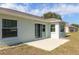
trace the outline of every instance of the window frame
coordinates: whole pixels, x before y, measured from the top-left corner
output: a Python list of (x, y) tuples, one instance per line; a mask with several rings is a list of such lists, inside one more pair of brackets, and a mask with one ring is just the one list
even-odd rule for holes
[(45, 32), (46, 30), (46, 26), (42, 24), (42, 32)]
[(65, 29), (63, 24), (60, 24), (60, 32), (65, 32)]
[[(17, 37), (17, 31), (18, 33), (17, 28), (17, 20), (6, 19), (2, 19), (2, 38), (6, 38), (13, 37)], [(7, 23), (7, 27), (6, 25)], [(13, 22), (13, 23), (12, 24), (12, 22)], [(14, 24), (14, 25), (13, 26), (13, 24)]]
[(51, 24), (51, 32), (55, 32), (56, 31), (55, 26), (55, 24)]

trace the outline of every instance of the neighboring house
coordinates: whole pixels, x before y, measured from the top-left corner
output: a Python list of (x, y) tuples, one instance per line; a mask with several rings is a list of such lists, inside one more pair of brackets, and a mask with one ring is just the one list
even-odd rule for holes
[(73, 26), (70, 26), (69, 28), (70, 32), (77, 32), (78, 30), (78, 28)]
[(76, 32), (78, 31), (78, 28), (71, 25), (66, 24), (65, 29), (65, 33)]
[(0, 8), (0, 46), (1, 44), (4, 45), (9, 45), (18, 43), (23, 42), (25, 42), (37, 40), (41, 39), (52, 38), (52, 40), (55, 39), (59, 39), (64, 37), (64, 32), (62, 31), (61, 33), (61, 27), (60, 27), (62, 22), (64, 21), (62, 21), (54, 18), (48, 19), (44, 19), (40, 17), (32, 15), (22, 12), (18, 11), (5, 8)]

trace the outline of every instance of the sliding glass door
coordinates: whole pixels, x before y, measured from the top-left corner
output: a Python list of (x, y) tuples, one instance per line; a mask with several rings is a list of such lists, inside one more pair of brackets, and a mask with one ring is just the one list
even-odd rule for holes
[(45, 33), (45, 25), (39, 24), (35, 24), (35, 37), (38, 38), (42, 38), (42, 35), (44, 31)]
[(35, 24), (35, 37), (38, 38), (42, 37), (41, 29), (41, 25), (39, 24)]

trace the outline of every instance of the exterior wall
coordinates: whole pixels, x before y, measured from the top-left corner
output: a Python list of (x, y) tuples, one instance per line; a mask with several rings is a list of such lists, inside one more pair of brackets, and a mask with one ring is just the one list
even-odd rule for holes
[(65, 28), (65, 33), (69, 33), (69, 27), (67, 25)]
[[(37, 40), (39, 38), (35, 38), (35, 24), (45, 24), (46, 25), (46, 30), (48, 30), (47, 26), (48, 27), (46, 23), (36, 21), (28, 20), (21, 20), (21, 24), (19, 25), (20, 27), (18, 28), (22, 30), (17, 30), (20, 32), (17, 32), (21, 35), (19, 36), (23, 41), (27, 41)], [(47, 33), (42, 32), (42, 37), (43, 35), (42, 39), (43, 38), (49, 37), (47, 36), (51, 33), (47, 31), (45, 32)], [(28, 40), (26, 40), (26, 39), (27, 39)], [(29, 40), (29, 39), (30, 39), (31, 40)]]
[(65, 32), (60, 32), (59, 37), (60, 38), (64, 38), (65, 36)]
[(58, 39), (66, 37), (65, 36), (65, 32), (60, 32), (60, 27), (61, 29), (60, 24), (61, 23), (52, 23), (55, 24), (55, 32), (51, 32), (51, 38), (54, 39)]
[[(35, 40), (39, 40), (39, 39), (39, 38), (35, 38), (35, 24), (42, 24), (46, 25), (46, 32), (42, 32), (42, 36), (44, 37), (41, 38), (40, 39), (45, 38), (50, 38), (51, 36), (51, 39), (60, 39), (58, 38), (63, 37), (63, 34), (65, 33), (62, 33), (58, 30), (60, 30), (60, 25), (59, 27), (60, 23), (51, 23), (54, 24), (55, 24), (55, 32), (49, 32), (51, 31), (50, 28), (51, 24), (50, 23), (45, 23), (40, 21), (36, 21), (28, 19), (24, 19), (22, 18), (9, 15), (0, 15), (0, 45), (7, 45), (16, 44), (22, 42), (26, 42)], [(17, 37), (3, 38), (2, 37), (2, 19), (8, 19), (13, 20), (17, 20), (17, 23), (18, 35)]]
[[(36, 21), (31, 20), (29, 19), (25, 19), (21, 18), (8, 15), (0, 15), (0, 46), (1, 44), (4, 45), (9, 44), (7, 45), (15, 44), (21, 42), (26, 42), (35, 40), (39, 40), (36, 38), (35, 37), (35, 24), (37, 23), (41, 24), (45, 24), (46, 26), (46, 34), (47, 35), (43, 34), (44, 37), (42, 38), (46, 38), (50, 37), (50, 33), (49, 29), (50, 27), (48, 26), (51, 26), (47, 23)], [(8, 19), (17, 20), (18, 36), (17, 37), (3, 38), (2, 37), (2, 19)]]

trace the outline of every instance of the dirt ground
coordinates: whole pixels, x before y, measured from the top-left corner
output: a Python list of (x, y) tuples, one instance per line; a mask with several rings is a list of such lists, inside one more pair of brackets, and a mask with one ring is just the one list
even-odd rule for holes
[(46, 51), (35, 47), (22, 44), (16, 47), (14, 47), (6, 49), (0, 50), (0, 55), (78, 55), (79, 53), (79, 32), (75, 32), (77, 33), (71, 33), (71, 36), (70, 36), (66, 38), (70, 39), (70, 41), (55, 49), (49, 52), (50, 51)]

